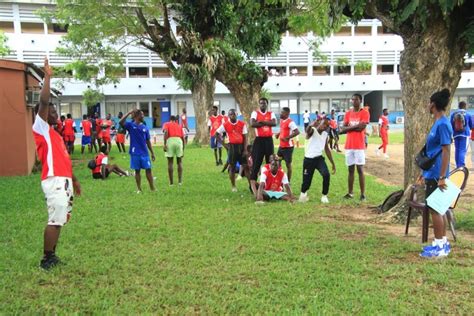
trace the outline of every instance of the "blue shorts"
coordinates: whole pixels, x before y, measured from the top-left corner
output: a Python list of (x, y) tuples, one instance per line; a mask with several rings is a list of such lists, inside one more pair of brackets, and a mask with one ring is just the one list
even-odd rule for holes
[(82, 145), (83, 146), (92, 144), (91, 143), (91, 136), (82, 136), (82, 141), (81, 139)]
[(138, 155), (130, 155), (130, 168), (133, 170), (147, 169), (151, 169), (151, 161), (148, 155), (144, 156)]
[(210, 145), (211, 149), (222, 148), (222, 142), (220, 141), (218, 141), (217, 137), (214, 136), (213, 138), (211, 135), (210, 141)]

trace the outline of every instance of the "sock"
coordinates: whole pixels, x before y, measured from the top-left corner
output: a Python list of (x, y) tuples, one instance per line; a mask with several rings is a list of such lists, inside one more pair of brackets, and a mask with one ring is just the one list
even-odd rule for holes
[(436, 239), (435, 237), (434, 242), (434, 244), (441, 247), (445, 244), (444, 243), (443, 239)]
[(443, 244), (449, 243), (448, 242), (447, 236), (443, 236), (442, 238), (443, 242)]

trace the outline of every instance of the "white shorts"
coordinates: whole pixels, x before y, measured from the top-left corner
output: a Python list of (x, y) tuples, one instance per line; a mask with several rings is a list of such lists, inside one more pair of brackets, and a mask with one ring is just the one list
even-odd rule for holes
[(345, 152), (346, 164), (347, 166), (358, 165), (365, 165), (365, 150), (361, 149), (346, 149)]
[(50, 177), (42, 181), (41, 185), (45, 195), (48, 211), (48, 225), (59, 226), (65, 225), (69, 220), (71, 215), (73, 198), (73, 187), (71, 178), (63, 177)]

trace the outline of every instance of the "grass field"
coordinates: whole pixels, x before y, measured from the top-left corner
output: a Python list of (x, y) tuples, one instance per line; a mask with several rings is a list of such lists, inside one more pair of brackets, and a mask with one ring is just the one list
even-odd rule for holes
[[(244, 181), (238, 182), (239, 192), (232, 194), (227, 176), (214, 166), (210, 150), (206, 148), (191, 148), (185, 151), (184, 186), (168, 186), (164, 159), (159, 148), (154, 168), (158, 191), (153, 193), (145, 185), (143, 194), (137, 196), (133, 178), (119, 178), (113, 175), (106, 181), (92, 180), (89, 169), (74, 156), (75, 172), (82, 182), (83, 196), (76, 199), (71, 222), (63, 229), (58, 251), (65, 264), (49, 272), (43, 272), (37, 267), (42, 254), (42, 234), (46, 218), (45, 204), (38, 174), (27, 177), (0, 178), (1, 220), (0, 314), (118, 314), (156, 313), (161, 314), (307, 314), (470, 314), (474, 309), (474, 257), (472, 244), (459, 242), (448, 260), (424, 261), (418, 258), (419, 244), (372, 227), (341, 220), (331, 220), (326, 217), (344, 207), (359, 211), (359, 203), (341, 200), (347, 189), (347, 175), (341, 154), (336, 157), (338, 172), (331, 180), (330, 206), (323, 206), (319, 203), (321, 178), (316, 174), (310, 193), (311, 201), (306, 204), (271, 203), (256, 207)], [(368, 177), (368, 204), (377, 205), (393, 188), (384, 186)], [(294, 191), (299, 194), (303, 150), (298, 148), (295, 153)], [(113, 162), (128, 167), (128, 157), (119, 155), (114, 147)]]

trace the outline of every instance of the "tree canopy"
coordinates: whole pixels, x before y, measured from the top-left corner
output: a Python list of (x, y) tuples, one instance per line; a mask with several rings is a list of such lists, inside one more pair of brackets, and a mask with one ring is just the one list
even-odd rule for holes
[(0, 57), (1, 57), (5, 56), (9, 54), (10, 50), (7, 44), (8, 37), (3, 33), (5, 32), (0, 31)]

